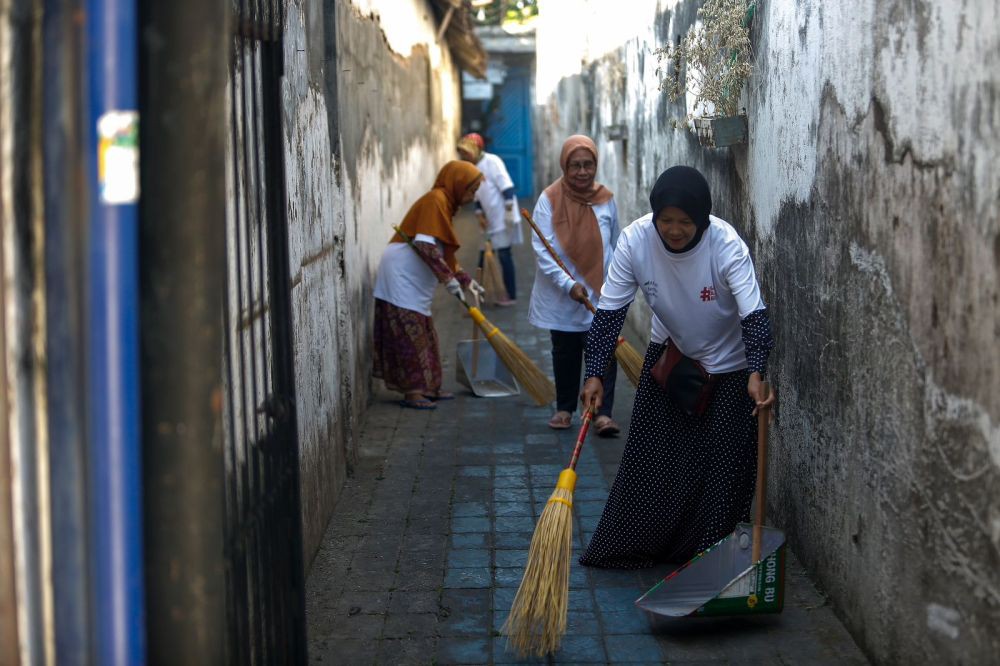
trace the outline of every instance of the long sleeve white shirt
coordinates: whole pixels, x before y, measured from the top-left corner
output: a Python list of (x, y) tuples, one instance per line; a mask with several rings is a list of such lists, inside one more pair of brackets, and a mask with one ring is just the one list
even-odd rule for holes
[[(536, 271), (529, 307), (529, 322), (539, 328), (570, 332), (588, 331), (593, 317), (584, 305), (570, 298), (570, 290), (575, 282), (583, 283), (594, 306), (599, 306), (599, 297), (582, 278), (572, 261), (564, 252), (553, 229), (551, 203), (544, 191), (536, 202), (533, 217), (540, 230), (575, 277), (568, 276), (558, 265), (538, 238), (532, 233), (532, 245), (536, 255)], [(598, 222), (604, 248), (604, 273), (606, 279), (619, 233), (617, 208), (613, 198), (606, 203), (592, 206)]]
[(730, 372), (748, 367), (740, 323), (741, 318), (765, 307), (748, 248), (732, 226), (717, 217), (710, 216), (710, 225), (697, 245), (685, 253), (668, 253), (655, 227), (650, 213), (624, 228), (603, 287), (600, 307), (607, 310), (617, 310), (633, 301), (637, 290), (641, 288), (653, 314), (651, 340), (660, 344), (669, 336), (682, 353), (701, 362), (710, 373)]
[[(501, 158), (495, 154), (484, 152), (476, 166), (483, 174), (484, 178), (474, 197), (479, 204), (487, 221), (486, 232), (494, 247), (498, 249), (508, 247), (512, 244), (512, 229), (508, 228), (506, 220), (506, 202), (503, 197), (503, 192), (513, 187), (514, 184)], [(517, 221), (517, 201), (515, 196), (511, 203)]]

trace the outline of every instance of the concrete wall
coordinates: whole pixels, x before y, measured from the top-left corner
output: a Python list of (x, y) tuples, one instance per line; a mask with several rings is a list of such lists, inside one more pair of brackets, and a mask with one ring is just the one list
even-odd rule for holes
[(459, 119), (458, 73), (445, 46), (435, 41), (437, 27), (428, 0), (290, 0), (285, 29), (285, 75), (283, 95), (297, 397), (305, 551), (307, 563), (313, 556), (355, 455), (353, 431), (370, 397), (372, 294), (374, 270), (392, 228), (416, 198), (430, 188), (439, 167), (452, 156)]
[[(600, 145), (599, 179), (615, 191), (624, 219), (646, 213), (648, 190), (661, 170), (682, 162), (704, 170), (713, 184), (717, 214), (735, 223), (754, 252), (778, 342), (770, 366), (780, 403), (770, 468), (771, 522), (787, 530), (794, 550), (820, 582), (859, 643), (878, 663), (905, 663), (924, 658), (945, 663), (987, 663), (1000, 652), (1000, 390), (1000, 275), (1000, 170), (1000, 9), (994, 0), (957, 0), (953, 3), (881, 0), (829, 4), (815, 0), (772, 0), (761, 3), (753, 34), (757, 73), (744, 93), (750, 128), (750, 144), (729, 149), (702, 149), (692, 134), (668, 125), (686, 109), (658, 91), (654, 49), (682, 34), (695, 19), (698, 2), (640, 1), (623, 5), (594, 1), (543, 4), (538, 32), (537, 171), (541, 187), (557, 175), (561, 140), (572, 132), (588, 132)], [(628, 142), (606, 140), (605, 126), (626, 123)], [(648, 337), (648, 316), (632, 316)]]

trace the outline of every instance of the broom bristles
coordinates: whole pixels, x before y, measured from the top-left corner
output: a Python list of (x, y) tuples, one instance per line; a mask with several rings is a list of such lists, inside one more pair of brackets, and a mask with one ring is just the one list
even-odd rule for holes
[(491, 243), (487, 242), (485, 246), (483, 261), (484, 275), (483, 286), (486, 290), (488, 298), (494, 303), (507, 299), (508, 295), (504, 285), (501, 267), (492, 248)]
[(615, 352), (616, 359), (630, 381), (635, 387), (639, 386), (640, 378), (644, 360), (637, 350), (623, 338), (621, 338)]
[(520, 348), (484, 317), (478, 309), (472, 308), (472, 314), (473, 318), (483, 331), (491, 345), (501, 360), (536, 403), (541, 406), (551, 403), (555, 398), (556, 393), (554, 384)]
[(521, 656), (531, 653), (541, 656), (558, 650), (567, 625), (570, 562), (572, 554), (572, 491), (557, 487), (545, 507), (534, 532), (523, 577), (513, 602), (510, 613), (501, 630), (508, 638), (508, 647), (512, 647)]

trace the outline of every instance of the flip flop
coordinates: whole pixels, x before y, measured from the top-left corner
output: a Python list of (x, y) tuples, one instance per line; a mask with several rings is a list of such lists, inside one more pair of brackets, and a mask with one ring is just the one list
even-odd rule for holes
[(561, 430), (570, 428), (572, 416), (568, 412), (560, 411), (554, 414), (548, 422), (548, 426), (553, 429)]
[(446, 391), (440, 391), (436, 394), (424, 394), (424, 398), (425, 398), (431, 401), (444, 401), (456, 399), (453, 393)]
[(620, 428), (610, 417), (599, 417), (604, 419), (599, 426), (596, 420), (594, 424), (598, 436), (605, 438), (616, 437), (620, 432)]
[(413, 400), (403, 399), (398, 402), (402, 407), (420, 410), (431, 410), (436, 409), (436, 404), (429, 400)]

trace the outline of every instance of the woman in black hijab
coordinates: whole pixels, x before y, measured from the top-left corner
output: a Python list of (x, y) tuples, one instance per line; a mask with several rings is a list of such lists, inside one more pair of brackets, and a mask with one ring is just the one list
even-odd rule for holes
[(651, 212), (627, 227), (621, 234), (586, 343), (586, 380), (581, 397), (584, 405), (600, 405), (603, 395), (602, 376), (636, 291), (641, 288), (652, 311), (651, 343), (646, 354), (622, 461), (597, 529), (580, 562), (585, 565), (613, 568), (642, 568), (661, 562), (684, 562), (732, 532), (737, 522), (749, 519), (756, 467), (755, 415), (759, 407), (772, 405), (773, 395), (765, 399), (761, 384), (772, 344), (769, 321), (748, 248), (730, 224), (712, 215), (711, 189), (700, 171), (679, 165), (661, 173), (650, 195)]

